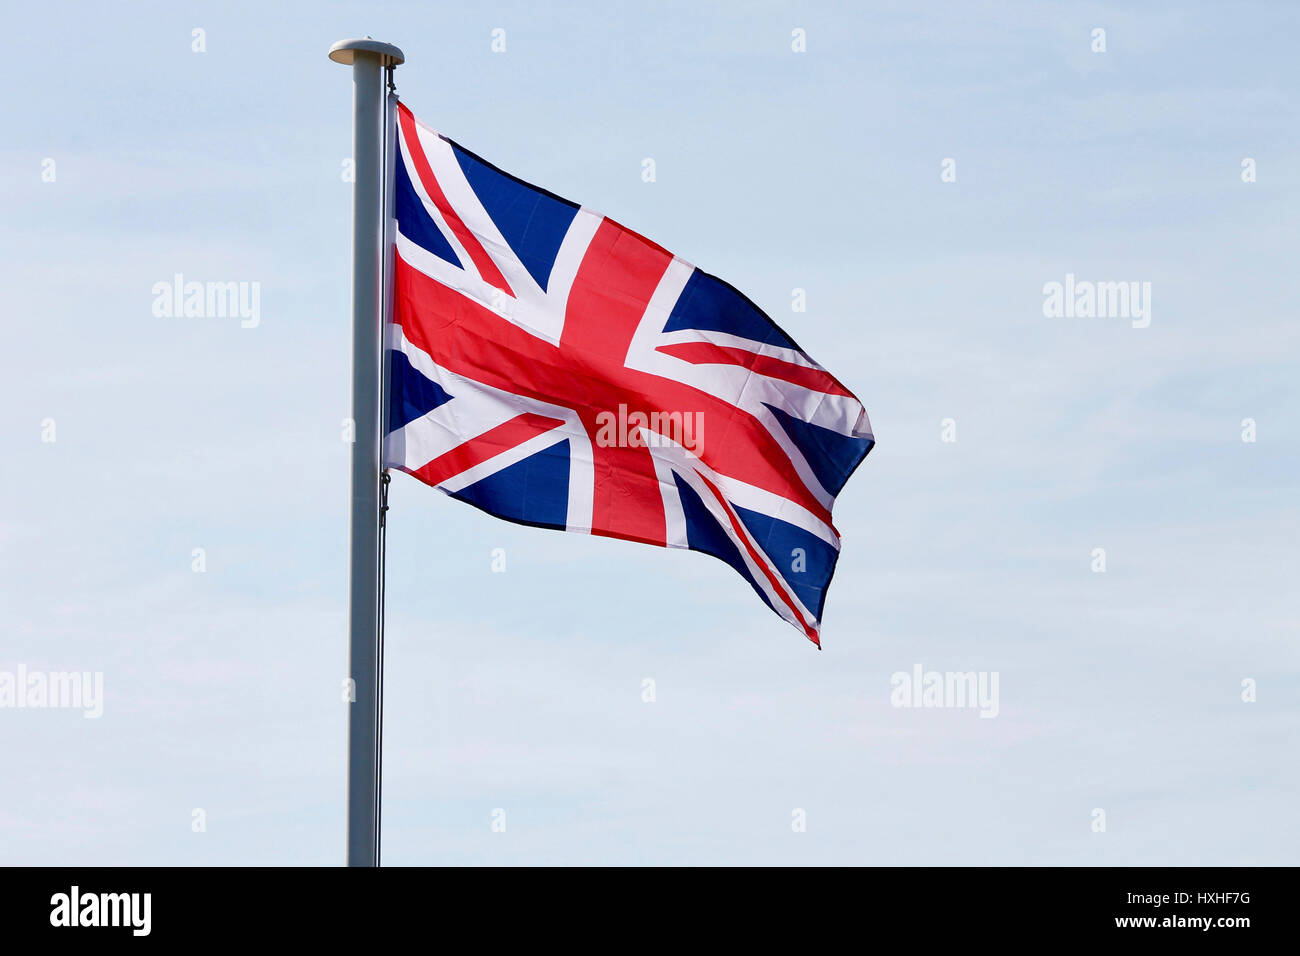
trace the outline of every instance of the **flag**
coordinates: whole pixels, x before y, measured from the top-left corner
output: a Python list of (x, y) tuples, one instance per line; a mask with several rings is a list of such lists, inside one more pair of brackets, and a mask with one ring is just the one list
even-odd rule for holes
[(818, 645), (824, 601), (841, 543), (831, 519), (835, 497), (875, 442), (866, 413), (858, 399), (740, 292), (611, 219), (507, 174), (419, 121), (399, 103), (393, 201), (396, 221), (391, 322), (386, 326), (389, 386), (385, 463), (486, 512), (517, 523), (706, 552), (735, 567), (770, 608)]

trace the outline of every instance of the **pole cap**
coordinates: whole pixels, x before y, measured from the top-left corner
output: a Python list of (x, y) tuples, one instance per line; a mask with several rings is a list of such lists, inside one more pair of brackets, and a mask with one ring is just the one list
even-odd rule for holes
[(374, 54), (379, 57), (383, 66), (396, 66), (404, 63), (404, 54), (399, 48), (393, 45), (366, 37), (338, 41), (331, 46), (328, 55), (330, 60), (345, 65), (352, 65), (358, 53)]

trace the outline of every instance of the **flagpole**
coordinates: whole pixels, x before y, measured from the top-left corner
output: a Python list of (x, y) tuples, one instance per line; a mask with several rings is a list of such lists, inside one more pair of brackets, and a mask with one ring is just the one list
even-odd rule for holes
[(351, 463), (349, 650), (351, 689), (348, 724), (347, 859), (348, 866), (378, 866), (379, 860), (382, 682), (380, 582), (382, 334), (384, 292), (385, 158), (387, 103), (383, 81), (385, 72), (405, 61), (399, 48), (368, 38), (339, 41), (330, 48), (329, 59), (352, 67), (354, 86), (353, 302), (352, 397), (353, 442)]

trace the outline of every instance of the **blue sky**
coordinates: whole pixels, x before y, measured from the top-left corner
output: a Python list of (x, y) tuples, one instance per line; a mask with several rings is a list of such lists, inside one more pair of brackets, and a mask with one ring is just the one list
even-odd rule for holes
[[(865, 401), (880, 444), (844, 490), (835, 513), (845, 548), (826, 606), (821, 654), (768, 611), (731, 569), (705, 556), (512, 526), (395, 475), (389, 549), (384, 861), (388, 863), (1295, 864), (1300, 665), (1297, 595), (1297, 202), (1300, 198), (1295, 9), (1290, 3), (1186, 4), (470, 4), (369, 3), (26, 5), (8, 10), (0, 261), (6, 304), (0, 420), (6, 440), (0, 518), (0, 670), (102, 671), (105, 712), (0, 709), (0, 863), (341, 863), (343, 850), (348, 446), (339, 437), (349, 393), (350, 76), (324, 56), (333, 40), (368, 33), (404, 48), (398, 89), (417, 115), (503, 168), (610, 215), (743, 290)], [(261, 283), (261, 323), (154, 316), (152, 286), (175, 275)], [(924, 669), (998, 673), (1000, 714), (891, 707), (891, 674)], [(1150, 327), (1121, 318), (1045, 318), (1042, 286), (1065, 278), (1152, 283)], [(807, 312), (791, 312), (791, 289), (806, 289)]]

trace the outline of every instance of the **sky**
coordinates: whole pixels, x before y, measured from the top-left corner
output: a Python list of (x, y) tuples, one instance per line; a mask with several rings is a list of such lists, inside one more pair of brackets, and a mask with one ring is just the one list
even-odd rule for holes
[[(8, 4), (0, 158), (0, 279), (6, 292), (0, 370), (0, 672), (101, 674), (102, 709), (0, 706), (0, 864), (339, 865), (344, 851), (349, 446), (341, 433), (350, 402), (351, 75), (325, 57), (332, 41), (368, 34), (404, 49), (398, 92), (420, 118), (506, 170), (609, 215), (742, 290), (865, 402), (879, 443), (843, 491), (834, 512), (844, 549), (825, 607), (821, 653), (768, 610), (734, 571), (708, 556), (505, 524), (398, 473), (392, 480), (388, 550), (383, 862), (395, 865), (1296, 864), (1299, 860), (1300, 609), (1297, 604), (1299, 346), (1295, 225), (1300, 202), (1300, 71), (1293, 50), (1300, 10), (1290, 3), (484, 3)], [(154, 286), (185, 279), (258, 283), (258, 318), (157, 316)], [(899, 675), (917, 670), (997, 679), (997, 708), (900, 706)], [(1146, 315), (1047, 315), (1045, 286), (1065, 282), (1138, 283)]]

